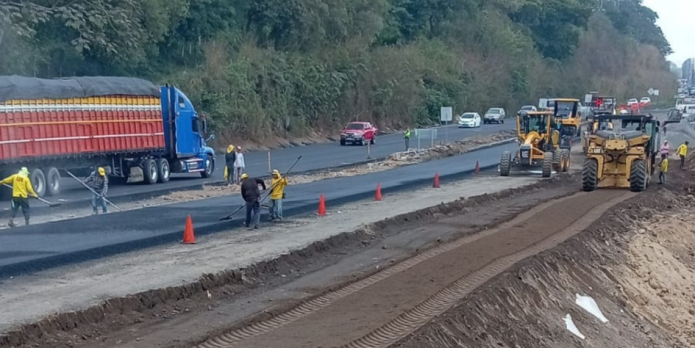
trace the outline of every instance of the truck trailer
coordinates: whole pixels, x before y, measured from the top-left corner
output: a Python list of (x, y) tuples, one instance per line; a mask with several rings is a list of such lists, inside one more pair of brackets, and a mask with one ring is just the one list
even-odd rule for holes
[(0, 76), (0, 174), (6, 176), (15, 173), (22, 167), (27, 167), (36, 192), (41, 196), (58, 194), (61, 189), (61, 172), (65, 170), (80, 170), (100, 166), (105, 168), (110, 177), (133, 181), (143, 181), (149, 184), (169, 182), (171, 173), (199, 173), (204, 178), (211, 177), (215, 167), (215, 151), (206, 145), (207, 121), (204, 115), (199, 115), (186, 95), (175, 87), (169, 85), (158, 87), (146, 80), (124, 77), (74, 77), (55, 79), (45, 79), (17, 76)]

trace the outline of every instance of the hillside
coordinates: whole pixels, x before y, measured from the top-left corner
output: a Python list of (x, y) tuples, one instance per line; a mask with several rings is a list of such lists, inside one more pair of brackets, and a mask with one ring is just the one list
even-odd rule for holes
[(218, 137), (223, 143), (229, 139), (264, 140), (329, 134), (348, 120), (369, 120), (384, 128), (398, 128), (437, 121), (441, 105), (453, 105), (456, 112), (473, 110), (481, 112), (491, 106), (502, 106), (512, 111), (543, 96), (580, 96), (595, 89), (623, 99), (643, 96), (650, 87), (659, 88), (663, 97), (675, 94), (675, 80), (663, 56), (672, 50), (655, 22), (657, 14), (641, 5), (641, 0), (602, 1), (566, 0), (203, 0), (0, 0), (0, 73), (45, 77), (80, 75), (128, 75), (177, 84), (191, 97), (198, 108), (213, 118)]

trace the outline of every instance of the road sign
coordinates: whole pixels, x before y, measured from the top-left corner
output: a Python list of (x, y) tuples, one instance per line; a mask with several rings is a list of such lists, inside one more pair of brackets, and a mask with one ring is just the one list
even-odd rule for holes
[(651, 88), (648, 90), (648, 94), (650, 95), (654, 95), (654, 90), (655, 89)]
[(591, 94), (587, 94), (586, 93), (584, 102), (588, 104), (592, 102), (593, 98), (593, 95)]
[(444, 122), (451, 122), (453, 119), (453, 111), (452, 107), (441, 107), (441, 121)]
[(654, 91), (653, 95), (655, 96), (659, 96), (660, 91), (658, 89), (654, 90)]

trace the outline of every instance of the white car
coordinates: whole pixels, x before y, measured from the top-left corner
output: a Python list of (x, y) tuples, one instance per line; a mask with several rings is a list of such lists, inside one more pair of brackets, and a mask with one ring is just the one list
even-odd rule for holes
[(644, 104), (648, 104), (652, 102), (651, 101), (649, 97), (643, 97), (642, 99), (641, 97), (640, 103)]
[(483, 123), (495, 123), (499, 124), (500, 123), (504, 123), (504, 118), (506, 117), (506, 113), (504, 109), (502, 108), (490, 108), (485, 114), (483, 119)]
[(473, 112), (467, 112), (463, 114), (459, 117), (458, 125), (459, 123), (459, 128), (469, 128), (480, 127), (482, 122), (481, 116), (477, 113)]
[(638, 104), (640, 102), (636, 99), (634, 98), (627, 100), (627, 105), (629, 106), (634, 104)]

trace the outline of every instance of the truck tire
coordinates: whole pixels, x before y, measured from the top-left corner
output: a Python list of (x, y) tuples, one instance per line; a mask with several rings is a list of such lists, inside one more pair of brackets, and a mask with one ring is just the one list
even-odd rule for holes
[(641, 192), (645, 190), (647, 186), (647, 169), (646, 164), (644, 160), (637, 160), (632, 163), (630, 173), (630, 191), (635, 192)]
[(167, 160), (162, 158), (157, 160), (158, 180), (159, 183), (165, 183), (169, 182), (170, 177), (171, 173), (170, 166)]
[(503, 153), (501, 157), (500, 166), (500, 175), (505, 177), (510, 175), (511, 167), (511, 152), (507, 151), (503, 152)]
[(347, 145), (346, 144), (346, 141), (343, 139), (340, 140), (340, 145), (343, 146)]
[(553, 167), (553, 153), (551, 152), (545, 152), (544, 154), (544, 158), (542, 164), (542, 177), (544, 178), (548, 178), (551, 176)]
[(46, 177), (44, 173), (41, 169), (33, 169), (30, 173), (30, 179), (35, 192), (36, 192), (39, 197), (44, 197), (46, 193), (47, 186)]
[(598, 183), (598, 162), (594, 159), (588, 159), (583, 163), (582, 176), (582, 190), (588, 192), (594, 191), (597, 187)]
[(370, 141), (371, 145), (375, 145), (376, 144), (375, 140), (376, 142), (376, 137), (377, 136), (373, 135), (371, 140)]
[(214, 159), (210, 156), (208, 155), (205, 161), (205, 170), (201, 172), (201, 176), (204, 178), (209, 178), (211, 177), (213, 172), (214, 172)]
[(143, 173), (144, 181), (148, 184), (152, 185), (157, 183), (159, 175), (157, 166), (156, 162), (152, 159), (146, 159), (143, 163), (142, 168), (143, 166)]
[(60, 185), (61, 177), (60, 173), (58, 169), (54, 167), (49, 167), (47, 171), (46, 170), (47, 176), (47, 194), (53, 196), (57, 196), (60, 192), (61, 187)]

